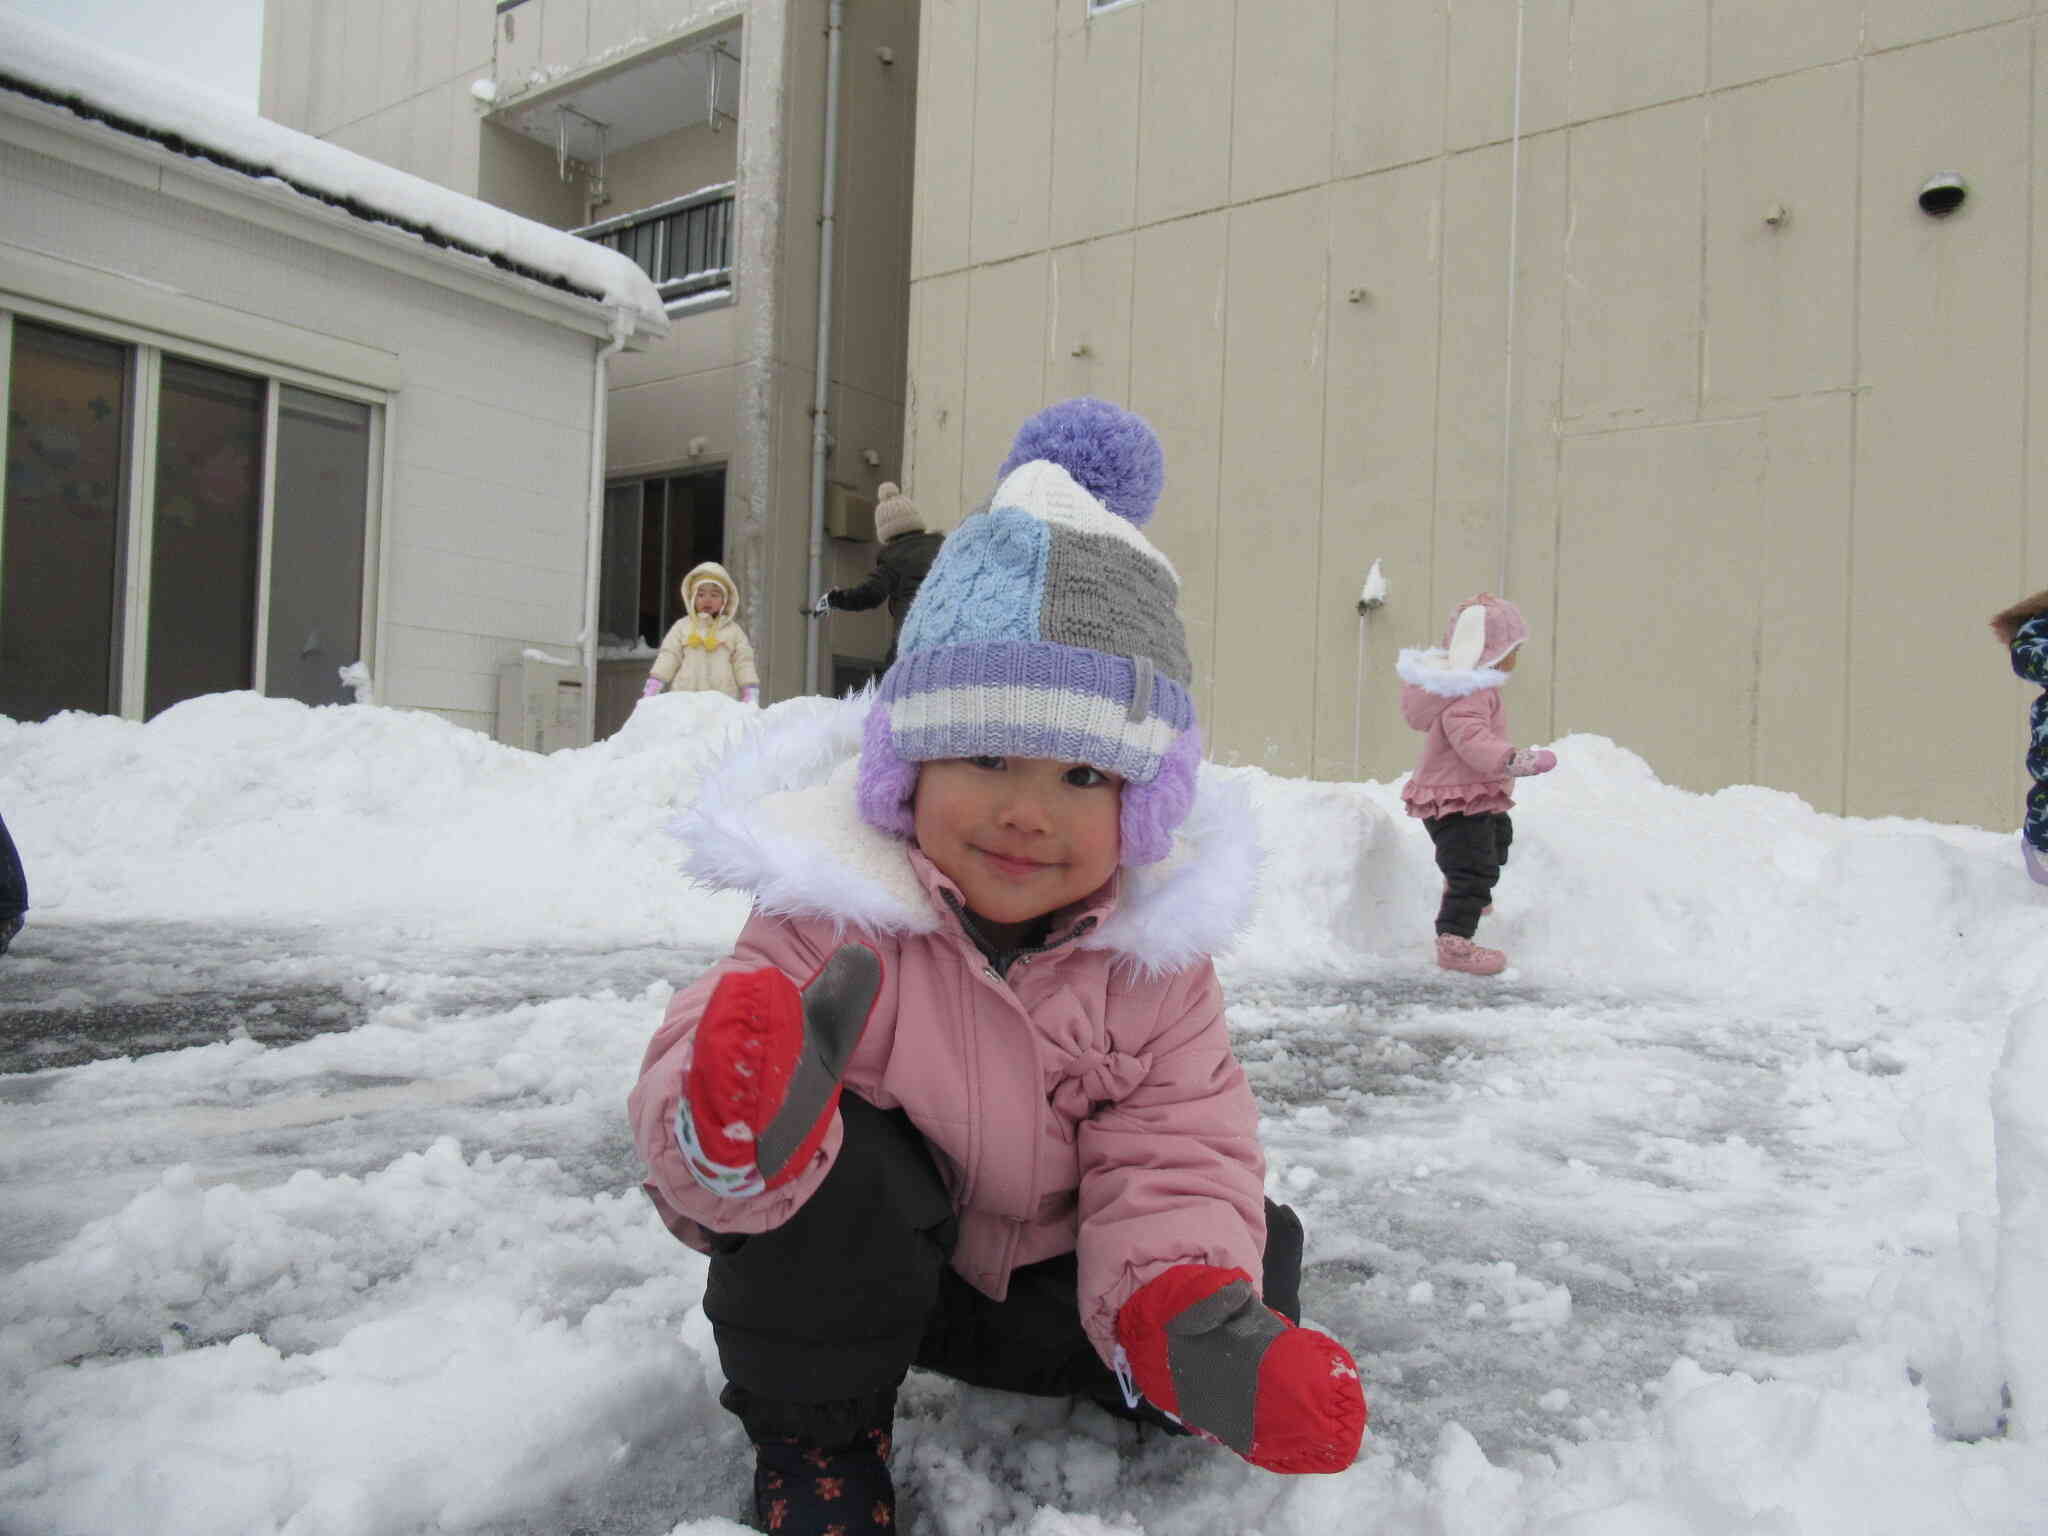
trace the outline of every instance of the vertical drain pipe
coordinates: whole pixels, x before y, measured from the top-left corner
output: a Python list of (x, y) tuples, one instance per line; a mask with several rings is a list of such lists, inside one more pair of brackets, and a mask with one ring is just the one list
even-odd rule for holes
[[(834, 239), (836, 223), (836, 172), (844, 0), (830, 0), (824, 154), (822, 177), (810, 516), (806, 599), (824, 590), (824, 562), (826, 462), (831, 438), (829, 412)], [(806, 621), (804, 694), (819, 691), (819, 665), (823, 620)]]
[(623, 305), (612, 310), (610, 340), (597, 349), (592, 411), (592, 441), (589, 483), (589, 510), (584, 570), (585, 584), (581, 657), (583, 678), (582, 739), (585, 744), (594, 743), (597, 696), (597, 657), (601, 571), (605, 515), (605, 489), (608, 424), (608, 363), (623, 349), (635, 327)]

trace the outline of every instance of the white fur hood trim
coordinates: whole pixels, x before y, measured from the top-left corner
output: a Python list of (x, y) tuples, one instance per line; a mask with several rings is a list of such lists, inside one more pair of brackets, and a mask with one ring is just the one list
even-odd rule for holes
[[(868, 825), (858, 813), (854, 790), (868, 696), (838, 701), (793, 701), (775, 708), (708, 774), (695, 804), (674, 823), (688, 847), (683, 866), (694, 879), (715, 888), (746, 892), (762, 911), (908, 935), (936, 932), (944, 922), (910, 864), (907, 844)], [(1157, 864), (1123, 869), (1116, 910), (1081, 945), (1111, 951), (1145, 973), (1170, 973), (1227, 948), (1252, 914), (1260, 860), (1254, 816), (1244, 787), (1205, 764), (1200, 771), (1196, 801), (1168, 857)]]
[(1507, 674), (1495, 668), (1483, 667), (1461, 669), (1451, 666), (1448, 651), (1442, 648), (1404, 648), (1398, 654), (1395, 671), (1402, 681), (1439, 697), (1452, 698), (1464, 697), (1487, 688), (1498, 688), (1506, 684)]

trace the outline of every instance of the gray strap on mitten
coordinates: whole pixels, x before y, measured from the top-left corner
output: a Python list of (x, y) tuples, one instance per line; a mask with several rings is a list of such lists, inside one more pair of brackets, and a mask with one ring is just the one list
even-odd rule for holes
[(1212, 1435), (1240, 1455), (1248, 1454), (1253, 1443), (1259, 1370), (1267, 1350), (1288, 1325), (1263, 1305), (1248, 1283), (1239, 1279), (1183, 1310), (1167, 1323), (1168, 1357), (1180, 1418)]
[(881, 964), (874, 952), (862, 944), (846, 944), (837, 949), (801, 993), (804, 1016), (804, 1042), (781, 1106), (759, 1137), (756, 1162), (764, 1179), (776, 1179), (830, 1104), (881, 986)]

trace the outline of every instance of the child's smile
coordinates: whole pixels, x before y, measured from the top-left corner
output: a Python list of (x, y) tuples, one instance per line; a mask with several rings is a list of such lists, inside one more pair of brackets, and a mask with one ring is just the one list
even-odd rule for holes
[(985, 756), (923, 763), (914, 805), (918, 846), (939, 870), (959, 886), (970, 910), (1000, 939), (1015, 940), (1035, 920), (1089, 895), (1109, 879), (1118, 865), (1121, 780), (1084, 765), (1051, 760)]

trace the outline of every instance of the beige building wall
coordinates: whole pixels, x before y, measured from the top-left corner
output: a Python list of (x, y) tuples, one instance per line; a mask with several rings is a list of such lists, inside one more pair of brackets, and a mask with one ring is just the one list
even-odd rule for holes
[[(1520, 741), (1597, 731), (1643, 753), (1665, 780), (1695, 789), (1763, 782), (1833, 811), (2016, 825), (2025, 698), (1982, 628), (1987, 614), (2048, 580), (2048, 219), (2048, 129), (2034, 83), (2048, 76), (2048, 16), (2034, 0), (1525, 0), (1519, 139), (1514, 143), (1516, 0), (1388, 6), (1357, 0), (1136, 0), (1091, 14), (1089, 0), (925, 0), (920, 52), (905, 470), (924, 504), (944, 514), (975, 505), (1024, 414), (1078, 391), (1129, 403), (1158, 427), (1168, 454), (1168, 491), (1151, 531), (1177, 564), (1213, 752), (1294, 775), (1394, 777), (1417, 749), (1396, 711), (1395, 647), (1436, 643), (1453, 602), (1504, 582), (1535, 631), (1506, 699)], [(1374, 558), (1392, 583), (1361, 674), (1355, 597)], [(1938, 221), (1915, 201), (1926, 177), (1952, 170), (1970, 182), (1965, 207)]]
[[(606, 457), (614, 477), (722, 466), (726, 472), (726, 557), (745, 593), (748, 624), (771, 699), (806, 692), (803, 601), (807, 598), (828, 0), (530, 0), (501, 12), (488, 0), (267, 0), (262, 105), (264, 115), (559, 228), (575, 228), (727, 181), (735, 183), (737, 225), (731, 302), (676, 309), (668, 341), (613, 359)], [(919, 57), (917, 0), (858, 0), (845, 6), (835, 223), (828, 480), (870, 499), (882, 480), (902, 481), (912, 146)], [(563, 181), (554, 149), (507, 127), (513, 114), (641, 67), (719, 36), (740, 56), (738, 122), (690, 126), (608, 156), (605, 202), (590, 203), (587, 175)], [(832, 652), (881, 656), (888, 626), (856, 615), (825, 620), (821, 682)], [(875, 546), (827, 541), (825, 582), (857, 581), (871, 563)]]

